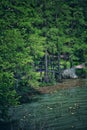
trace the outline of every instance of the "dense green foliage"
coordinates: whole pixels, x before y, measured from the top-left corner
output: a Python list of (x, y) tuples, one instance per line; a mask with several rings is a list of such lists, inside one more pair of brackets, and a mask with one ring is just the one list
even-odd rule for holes
[(15, 89), (13, 87), (15, 82), (14, 81), (13, 74), (6, 72), (4, 72), (0, 74), (0, 120), (4, 120), (3, 119), (7, 120), (8, 118), (7, 119), (8, 108), (12, 106), (17, 105), (19, 103), (18, 99), (19, 99), (18, 95), (16, 93)]
[[(60, 54), (65, 54), (69, 56), (70, 64), (72, 60), (74, 65), (87, 62), (87, 37), (86, 39), (87, 33), (87, 10), (86, 6), (87, 1), (85, 0), (74, 0), (71, 1), (67, 0), (31, 0), (32, 1), (26, 0), (0, 0), (0, 31), (1, 29), (0, 38), (0, 106), (1, 112), (4, 107), (6, 109), (10, 106), (18, 103), (18, 96), (22, 96), (29, 93), (29, 88), (34, 88), (39, 86), (40, 82), (43, 78), (45, 82), (50, 82), (50, 78), (51, 79), (55, 80), (54, 72), (48, 74), (48, 69), (55, 69), (60, 74), (60, 63), (65, 61), (60, 59)], [(40, 68), (45, 70), (45, 74), (35, 71)], [(48, 56), (51, 57), (51, 62), (49, 57), (49, 64), (48, 62)], [(53, 61), (54, 57), (58, 57)], [(59, 80), (60, 75), (57, 77)]]

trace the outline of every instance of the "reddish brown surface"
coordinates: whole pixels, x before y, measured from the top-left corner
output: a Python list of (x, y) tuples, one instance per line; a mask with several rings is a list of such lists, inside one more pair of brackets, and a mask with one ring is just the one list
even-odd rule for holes
[(59, 83), (53, 86), (48, 86), (39, 88), (39, 91), (42, 93), (51, 93), (56, 91), (60, 89), (66, 89), (67, 88), (79, 86), (83, 86), (85, 83), (83, 79), (69, 79), (65, 80), (61, 83)]

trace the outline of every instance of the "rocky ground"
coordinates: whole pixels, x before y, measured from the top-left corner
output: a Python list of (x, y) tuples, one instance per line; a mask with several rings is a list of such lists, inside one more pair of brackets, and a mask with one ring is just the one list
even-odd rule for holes
[(39, 90), (38, 88), (39, 92), (44, 93), (51, 93), (56, 91), (60, 89), (64, 89), (78, 86), (84, 86), (86, 79), (65, 79), (60, 83), (55, 84), (57, 85), (52, 86), (40, 87)]

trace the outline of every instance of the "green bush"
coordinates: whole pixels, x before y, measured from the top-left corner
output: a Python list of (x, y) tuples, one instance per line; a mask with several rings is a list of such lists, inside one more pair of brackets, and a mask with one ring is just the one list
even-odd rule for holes
[(2, 72), (1, 74), (0, 72), (0, 120), (7, 120), (8, 118), (8, 109), (12, 106), (16, 105), (20, 102), (18, 102), (19, 98), (14, 88), (14, 81), (13, 74), (11, 73), (6, 72)]
[[(28, 83), (28, 80), (23, 79), (19, 81), (17, 90), (18, 96), (19, 94), (21, 98), (20, 99), (20, 103), (28, 103), (32, 101), (34, 99), (35, 95), (39, 95), (40, 93), (39, 91), (38, 93), (37, 86), (38, 88), (36, 80), (31, 80), (31, 84), (29, 81)], [(36, 83), (36, 87), (35, 85)]]
[(78, 77), (82, 78), (86, 78), (87, 76), (87, 72), (86, 68), (81, 68), (83, 69), (76, 69), (76, 73), (78, 76)]

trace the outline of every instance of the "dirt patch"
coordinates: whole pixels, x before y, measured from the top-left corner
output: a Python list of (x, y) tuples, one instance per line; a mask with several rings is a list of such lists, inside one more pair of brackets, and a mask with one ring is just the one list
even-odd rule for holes
[(40, 93), (52, 93), (60, 89), (64, 89), (72, 87), (81, 86), (79, 87), (84, 86), (85, 82), (85, 80), (83, 79), (66, 79), (61, 82), (63, 83), (57, 83), (56, 85), (52, 86), (50, 86), (42, 87), (38, 89)]

